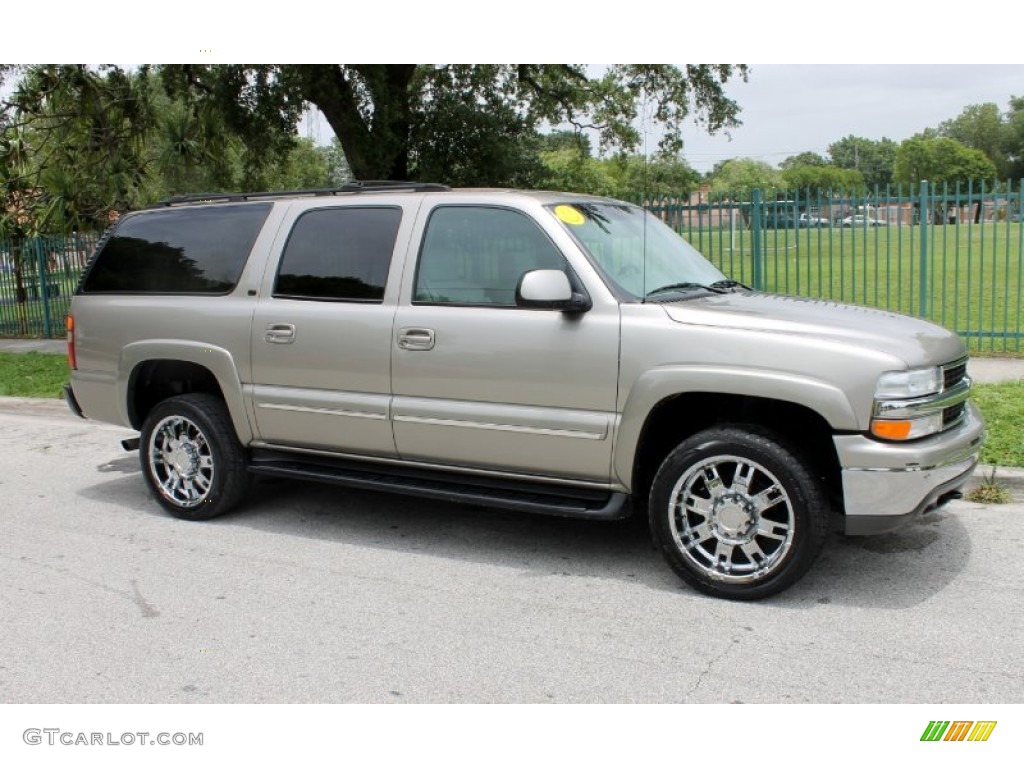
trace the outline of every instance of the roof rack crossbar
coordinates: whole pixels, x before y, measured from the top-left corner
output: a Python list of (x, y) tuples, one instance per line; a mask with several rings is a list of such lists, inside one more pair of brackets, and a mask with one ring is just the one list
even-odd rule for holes
[(342, 194), (394, 191), (414, 191), (429, 192), (450, 191), (450, 187), (442, 184), (418, 182), (369, 180), (350, 182), (340, 187), (241, 193), (235, 192), (226, 193), (222, 192), (180, 195), (158, 202), (155, 207), (207, 202), (239, 202), (280, 197), (307, 196), (328, 196)]

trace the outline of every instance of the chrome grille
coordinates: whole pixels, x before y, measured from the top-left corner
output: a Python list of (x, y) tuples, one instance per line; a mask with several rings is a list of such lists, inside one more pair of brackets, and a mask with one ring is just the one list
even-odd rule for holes
[(967, 358), (963, 359), (943, 365), (943, 389), (948, 390), (960, 382), (966, 376), (967, 366)]
[(961, 421), (964, 417), (966, 409), (966, 403), (961, 403), (943, 409), (943, 429), (953, 426)]

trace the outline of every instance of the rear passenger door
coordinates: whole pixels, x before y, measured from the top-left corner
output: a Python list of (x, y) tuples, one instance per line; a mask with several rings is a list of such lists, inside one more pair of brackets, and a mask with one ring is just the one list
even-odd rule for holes
[(415, 212), (410, 203), (319, 207), (296, 210), (277, 245), (280, 256), (270, 260), (253, 320), (251, 401), (261, 443), (276, 444), (390, 457), (396, 455), (390, 419), (390, 341), (400, 277), (400, 256)]

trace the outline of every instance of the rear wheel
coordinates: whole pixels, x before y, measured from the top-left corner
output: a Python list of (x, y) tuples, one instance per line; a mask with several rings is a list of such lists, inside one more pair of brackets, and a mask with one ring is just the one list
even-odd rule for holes
[(187, 394), (166, 399), (155, 406), (145, 420), (140, 441), (140, 460), (147, 483), (157, 500), (176, 517), (189, 520), (205, 520), (227, 512), (241, 501), (249, 487), (244, 451), (237, 439), (225, 405), (219, 398), (208, 394)]
[(734, 426), (710, 428), (685, 440), (665, 458), (653, 482), (648, 510), (653, 538), (674, 571), (689, 584), (709, 594), (732, 599), (758, 599), (783, 591), (803, 576), (819, 555), (829, 530), (829, 507), (826, 495), (805, 460), (780, 437), (758, 427)]

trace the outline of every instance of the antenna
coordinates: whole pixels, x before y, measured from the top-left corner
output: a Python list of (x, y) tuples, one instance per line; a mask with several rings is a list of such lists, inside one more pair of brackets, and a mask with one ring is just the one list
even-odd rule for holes
[(645, 298), (647, 294), (646, 269), (647, 261), (647, 248), (646, 244), (647, 222), (650, 211), (648, 204), (650, 203), (649, 190), (648, 126), (647, 122), (648, 110), (648, 96), (646, 88), (643, 93), (642, 111), (643, 151), (642, 195), (642, 291)]

